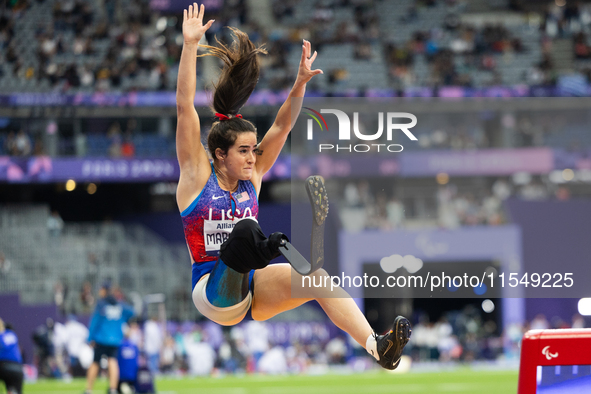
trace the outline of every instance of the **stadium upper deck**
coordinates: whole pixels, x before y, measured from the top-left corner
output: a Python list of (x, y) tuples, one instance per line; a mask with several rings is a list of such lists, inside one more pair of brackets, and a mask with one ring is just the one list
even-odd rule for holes
[[(253, 40), (267, 45), (270, 55), (264, 59), (260, 87), (279, 91), (289, 87), (299, 53), (299, 43), (302, 38), (309, 39), (319, 50), (318, 67), (325, 69), (326, 78), (319, 78), (313, 88), (324, 93), (337, 93), (352, 89), (406, 89), (412, 87), (455, 86), (480, 87), (495, 85), (552, 85), (558, 83), (563, 75), (571, 75), (569, 83), (575, 86), (587, 83), (591, 54), (586, 38), (591, 30), (591, 8), (585, 3), (560, 7), (551, 2), (544, 8), (527, 8), (527, 2), (502, 0), (488, 1), (424, 0), (367, 1), (267, 0), (268, 12), (261, 12), (260, 2), (245, 0), (216, 2), (220, 7), (210, 7), (210, 16), (218, 21), (206, 37), (211, 42), (213, 35), (226, 39), (228, 33), (222, 26), (236, 26), (248, 32)], [(31, 92), (90, 93), (95, 92), (174, 91), (182, 39), (178, 14), (152, 10), (150, 2), (142, 0), (92, 2), (81, 0), (14, 0), (0, 14), (0, 93)], [(215, 71), (215, 65), (204, 62), (198, 87), (202, 89)]]

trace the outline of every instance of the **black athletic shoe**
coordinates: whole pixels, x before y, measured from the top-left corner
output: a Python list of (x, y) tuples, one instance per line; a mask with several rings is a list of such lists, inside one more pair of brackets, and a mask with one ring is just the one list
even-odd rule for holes
[(378, 354), (380, 359), (376, 362), (386, 369), (393, 370), (398, 367), (404, 346), (407, 344), (411, 336), (411, 326), (409, 321), (405, 317), (399, 316), (395, 320), (392, 330), (383, 335), (379, 335), (375, 334)]

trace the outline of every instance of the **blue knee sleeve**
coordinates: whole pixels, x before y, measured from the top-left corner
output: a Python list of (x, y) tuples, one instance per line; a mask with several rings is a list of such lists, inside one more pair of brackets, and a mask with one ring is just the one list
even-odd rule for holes
[(216, 307), (229, 307), (238, 304), (248, 296), (249, 288), (249, 277), (248, 273), (239, 273), (228, 267), (222, 260), (218, 259), (209, 277), (206, 287), (206, 295), (209, 302)]

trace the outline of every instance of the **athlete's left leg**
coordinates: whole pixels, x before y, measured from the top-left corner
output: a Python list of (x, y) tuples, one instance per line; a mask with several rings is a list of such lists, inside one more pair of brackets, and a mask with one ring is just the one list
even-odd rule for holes
[[(274, 264), (256, 271), (253, 279), (254, 283), (254, 294), (251, 311), (254, 320), (266, 320), (282, 312), (293, 309), (311, 300), (316, 300), (321, 306), (333, 323), (338, 327), (353, 337), (359, 344), (365, 348), (369, 336), (374, 333), (367, 320), (353, 299), (340, 286), (332, 291), (328, 288), (314, 288), (310, 298), (291, 298), (291, 280), (292, 270), (289, 264)], [(327, 275), (325, 270), (321, 269), (310, 275), (323, 277)], [(294, 272), (293, 275), (300, 275)]]

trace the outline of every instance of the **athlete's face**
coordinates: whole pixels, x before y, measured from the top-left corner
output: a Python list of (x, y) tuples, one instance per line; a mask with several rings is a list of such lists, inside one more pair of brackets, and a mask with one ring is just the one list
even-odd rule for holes
[(224, 163), (229, 175), (233, 178), (237, 178), (241, 180), (250, 180), (252, 176), (256, 160), (256, 152), (257, 142), (256, 133), (252, 132), (242, 132), (238, 134), (235, 144), (229, 148), (227, 154), (224, 159)]

